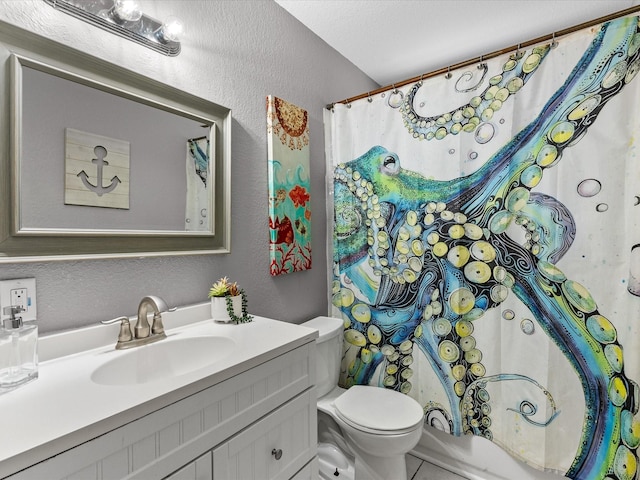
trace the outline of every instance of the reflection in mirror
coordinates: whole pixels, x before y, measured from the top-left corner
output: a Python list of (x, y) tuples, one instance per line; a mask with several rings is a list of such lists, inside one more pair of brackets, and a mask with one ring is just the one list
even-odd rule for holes
[(0, 133), (2, 137), (0, 152), (0, 263), (65, 259), (104, 258), (137, 256), (228, 253), (230, 244), (230, 168), (231, 113), (229, 109), (0, 21), (0, 76), (8, 80), (0, 98)]
[(213, 234), (210, 222), (211, 182), (209, 143), (213, 120), (189, 118), (181, 112), (167, 111), (58, 76), (54, 70), (44, 71), (22, 65), (20, 159), (16, 167), (19, 171), (17, 233), (74, 233), (113, 234), (114, 230), (138, 232), (142, 231), (173, 233), (189, 231), (201, 234)]

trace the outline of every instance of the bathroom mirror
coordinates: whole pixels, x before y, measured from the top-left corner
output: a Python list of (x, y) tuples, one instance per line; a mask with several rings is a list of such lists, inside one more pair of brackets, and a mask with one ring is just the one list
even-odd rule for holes
[(0, 103), (3, 113), (0, 128), (5, 139), (1, 162), (2, 186), (0, 225), (0, 262), (71, 258), (87, 258), (228, 252), (230, 235), (230, 110), (133, 72), (0, 22), (0, 59), (5, 88)]

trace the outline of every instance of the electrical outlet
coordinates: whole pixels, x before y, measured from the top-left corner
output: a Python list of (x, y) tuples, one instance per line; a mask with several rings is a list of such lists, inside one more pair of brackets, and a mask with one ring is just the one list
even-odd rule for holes
[(27, 294), (27, 288), (18, 288), (16, 289), (12, 289), (10, 293), (11, 303), (12, 306), (19, 306), (25, 311), (27, 310), (30, 299)]
[(20, 306), (25, 310), (18, 314), (25, 321), (36, 320), (37, 316), (36, 301), (36, 283), (35, 278), (28, 278), (24, 279), (0, 280), (0, 320), (10, 319), (10, 315), (4, 313), (5, 307), (16, 306)]

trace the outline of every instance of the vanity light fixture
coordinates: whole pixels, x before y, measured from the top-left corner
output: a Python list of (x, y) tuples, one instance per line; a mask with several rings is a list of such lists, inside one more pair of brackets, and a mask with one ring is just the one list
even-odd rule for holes
[(138, 1), (134, 0), (43, 0), (48, 4), (61, 11), (108, 31), (145, 46), (168, 56), (177, 56), (180, 52), (181, 46), (179, 40), (180, 36), (184, 31), (184, 26), (180, 20), (172, 16), (161, 22), (143, 14)]

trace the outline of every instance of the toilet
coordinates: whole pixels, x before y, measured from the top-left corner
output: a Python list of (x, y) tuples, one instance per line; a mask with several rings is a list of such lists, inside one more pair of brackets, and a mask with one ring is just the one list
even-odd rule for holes
[(369, 480), (406, 480), (406, 469), (405, 456), (418, 442), (422, 434), (423, 410), (419, 403), (410, 397), (393, 390), (373, 386), (355, 385), (347, 390), (337, 386), (342, 355), (343, 320), (331, 317), (317, 317), (301, 325), (318, 330), (316, 367), (316, 382), (318, 398), (318, 453), (321, 479)]

